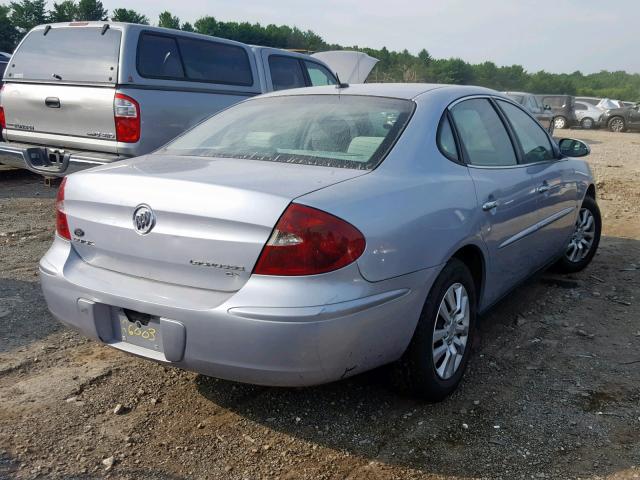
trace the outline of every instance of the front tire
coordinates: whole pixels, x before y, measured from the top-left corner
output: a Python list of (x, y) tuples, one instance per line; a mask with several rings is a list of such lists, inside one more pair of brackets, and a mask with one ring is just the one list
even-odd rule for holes
[(567, 128), (568, 124), (567, 119), (562, 116), (558, 116), (554, 118), (554, 128), (557, 129), (563, 129)]
[(455, 390), (463, 377), (469, 358), (476, 325), (476, 295), (474, 282), (468, 268), (459, 260), (454, 258), (448, 262), (434, 283), (428, 295), (411, 342), (401, 361), (401, 365), (405, 383), (414, 394), (429, 401), (436, 402), (443, 400)]
[(601, 217), (599, 208), (594, 198), (587, 196), (583, 202), (578, 215), (573, 233), (562, 257), (553, 268), (562, 273), (574, 273), (582, 270), (587, 267), (595, 255), (599, 244), (601, 233)]

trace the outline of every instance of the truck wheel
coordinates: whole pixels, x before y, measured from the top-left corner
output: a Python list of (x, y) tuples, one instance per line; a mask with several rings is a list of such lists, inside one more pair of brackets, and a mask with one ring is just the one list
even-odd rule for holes
[(624, 119), (621, 117), (617, 116), (612, 118), (611, 118), (608, 123), (609, 130), (612, 132), (616, 132), (617, 133), (626, 131), (626, 127)]
[(448, 262), (434, 283), (428, 295), (411, 342), (400, 363), (404, 382), (414, 394), (428, 401), (436, 402), (444, 399), (456, 389), (462, 378), (469, 359), (476, 321), (476, 293), (473, 279), (467, 267), (459, 260), (454, 258)]
[(554, 127), (557, 129), (563, 129), (567, 128), (568, 123), (566, 118), (562, 116), (558, 116), (554, 118)]
[(601, 217), (599, 208), (594, 198), (587, 196), (584, 200), (578, 214), (573, 232), (562, 257), (556, 264), (553, 269), (562, 273), (573, 273), (583, 270), (592, 260), (597, 250), (599, 244), (601, 232)]

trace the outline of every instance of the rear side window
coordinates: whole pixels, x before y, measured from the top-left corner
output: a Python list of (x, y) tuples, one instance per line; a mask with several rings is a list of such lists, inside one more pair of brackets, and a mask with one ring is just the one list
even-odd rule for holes
[(186, 71), (186, 75), (190, 80), (233, 85), (250, 86), (254, 83), (248, 56), (246, 52), (242, 47), (215, 42), (211, 42), (182, 37), (177, 37)]
[(147, 34), (143, 34), (140, 39), (138, 50), (138, 71), (143, 77), (180, 79), (184, 79), (184, 71), (176, 40), (172, 37)]
[(147, 33), (143, 33), (139, 40), (137, 64), (139, 74), (144, 77), (173, 79), (233, 85), (249, 86), (253, 84), (253, 78), (247, 53), (242, 47), (215, 42), (204, 41), (183, 37), (176, 37)]
[(102, 33), (102, 27), (53, 27), (44, 35), (45, 30), (36, 30), (29, 33), (14, 55), (13, 60), (7, 70), (7, 79), (24, 80), (103, 83), (108, 84), (116, 84), (121, 38), (121, 32), (111, 27)]
[(456, 104), (450, 111), (468, 160), (470, 164), (480, 166), (508, 166), (517, 164), (517, 158), (508, 134), (500, 118), (488, 99), (471, 99)]
[(306, 86), (304, 75), (298, 58), (276, 55), (271, 55), (269, 58), (269, 65), (272, 82), (274, 90), (279, 90), (303, 87)]
[(524, 156), (523, 163), (532, 163), (554, 159), (554, 152), (548, 137), (538, 123), (517, 107), (507, 102), (498, 100), (499, 105), (507, 117), (522, 147)]
[(328, 69), (321, 65), (317, 63), (308, 61), (304, 61), (305, 66), (312, 86), (319, 86), (334, 85), (337, 83), (335, 77)]
[(443, 154), (449, 159), (458, 162), (459, 158), (455, 140), (453, 132), (447, 115), (445, 114), (442, 118), (439, 126), (437, 138), (438, 146)]

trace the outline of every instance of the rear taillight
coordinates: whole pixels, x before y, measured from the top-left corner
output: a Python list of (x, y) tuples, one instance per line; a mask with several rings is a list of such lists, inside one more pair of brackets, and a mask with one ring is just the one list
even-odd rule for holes
[(114, 116), (116, 131), (116, 137), (117, 141), (127, 143), (134, 143), (140, 140), (140, 131), (141, 127), (140, 114), (141, 114), (139, 104), (132, 98), (126, 95), (116, 92), (114, 100)]
[(254, 274), (269, 275), (294, 276), (320, 274), (339, 269), (355, 261), (365, 250), (365, 239), (362, 233), (352, 225), (337, 217), (317, 209), (295, 203), (290, 204), (277, 223), (271, 236), (264, 248), (254, 269)]
[[(0, 130), (4, 130), (6, 127), (6, 120), (4, 111), (3, 107), (0, 103)], [(4, 83), (0, 88), (0, 101), (1, 103), (1, 97), (4, 87)]]
[(56, 202), (56, 231), (59, 236), (67, 240), (71, 240), (71, 237), (66, 214), (64, 202), (65, 192), (66, 178), (64, 178), (61, 183), (57, 193)]

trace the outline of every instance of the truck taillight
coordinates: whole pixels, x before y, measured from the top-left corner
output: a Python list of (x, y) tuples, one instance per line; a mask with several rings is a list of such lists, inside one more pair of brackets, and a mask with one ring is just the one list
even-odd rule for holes
[(278, 221), (254, 268), (254, 274), (291, 276), (310, 275), (325, 273), (341, 268), (355, 261), (364, 251), (366, 242), (362, 233), (350, 223), (323, 211), (292, 202)]
[(64, 205), (65, 190), (66, 180), (66, 176), (62, 181), (59, 187), (57, 194), (55, 207), (56, 209), (56, 231), (59, 236), (67, 240), (71, 240), (71, 237)]
[(117, 141), (127, 143), (134, 143), (140, 140), (140, 136), (141, 125), (140, 114), (141, 114), (139, 104), (132, 98), (126, 95), (116, 92), (114, 100), (114, 116), (116, 131), (116, 137)]
[(6, 127), (6, 120), (4, 111), (3, 107), (1, 103), (1, 98), (2, 92), (4, 88), (4, 83), (0, 88), (0, 130), (4, 130)]

